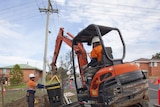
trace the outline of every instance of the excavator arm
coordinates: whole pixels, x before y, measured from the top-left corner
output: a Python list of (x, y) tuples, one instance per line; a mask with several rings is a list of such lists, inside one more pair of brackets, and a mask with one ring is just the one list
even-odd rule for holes
[[(55, 47), (53, 57), (51, 64), (51, 65), (53, 72), (56, 72), (56, 64), (57, 60), (60, 50), (62, 43), (63, 42), (65, 42), (68, 46), (72, 48), (72, 40), (74, 37), (73, 35), (68, 32), (67, 33), (68, 36), (64, 36), (64, 28), (60, 28), (58, 35), (57, 35)], [(74, 46), (74, 50), (77, 56), (79, 67), (81, 77), (82, 81), (83, 84), (84, 82), (84, 77), (83, 79), (84, 75), (84, 71), (80, 68), (89, 62), (87, 60), (87, 55), (85, 49), (83, 48), (83, 44), (79, 43), (78, 44)]]
[[(62, 30), (65, 28), (60, 28), (59, 32), (57, 36), (55, 47), (53, 58), (51, 65), (52, 66), (56, 66), (56, 62), (58, 57), (61, 46), (62, 42), (64, 41), (67, 45), (71, 47), (72, 45), (72, 43), (70, 39), (64, 36), (63, 35), (64, 31)], [(72, 38), (75, 38), (71, 35), (68, 35)]]

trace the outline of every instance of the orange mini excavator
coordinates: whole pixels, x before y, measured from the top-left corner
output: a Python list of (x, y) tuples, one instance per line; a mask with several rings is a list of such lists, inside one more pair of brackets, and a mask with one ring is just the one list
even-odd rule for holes
[[(58, 56), (62, 41), (63, 41), (72, 48), (72, 52), (73, 70), (75, 85), (77, 92), (77, 98), (79, 102), (82, 107), (88, 106), (93, 107), (147, 107), (149, 99), (148, 94), (148, 84), (145, 76), (139, 67), (135, 63), (131, 62), (123, 62), (125, 55), (126, 47), (122, 36), (118, 28), (108, 27), (99, 25), (91, 24), (78, 33), (75, 37), (71, 34), (67, 33), (71, 39), (63, 35), (63, 29), (61, 28), (57, 37), (53, 60), (51, 64), (53, 68), (56, 64), (57, 56)], [(84, 65), (88, 64), (88, 58), (86, 50), (88, 49), (91, 44), (92, 38), (98, 36), (102, 46), (102, 60), (94, 66), (90, 67), (86, 69), (81, 69)], [(79, 68), (81, 83), (82, 86), (78, 86), (81, 84), (77, 80), (77, 73), (76, 64), (78, 64)], [(77, 59), (74, 58), (76, 53)], [(121, 51), (118, 50), (120, 46)], [(120, 51), (122, 53), (115, 53)]]

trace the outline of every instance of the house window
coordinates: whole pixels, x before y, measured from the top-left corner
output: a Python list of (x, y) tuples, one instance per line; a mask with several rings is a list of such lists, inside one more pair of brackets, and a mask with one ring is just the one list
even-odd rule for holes
[(7, 69), (2, 69), (2, 74), (7, 74)]
[(136, 62), (136, 63), (138, 66), (139, 67), (140, 67), (140, 63)]
[(36, 74), (34, 75), (39, 76), (39, 73), (36, 69)]
[(157, 67), (157, 62), (151, 62), (150, 65), (152, 67)]

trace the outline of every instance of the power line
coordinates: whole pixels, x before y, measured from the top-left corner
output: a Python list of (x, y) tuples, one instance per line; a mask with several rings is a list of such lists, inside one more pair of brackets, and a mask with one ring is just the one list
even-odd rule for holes
[[(127, 5), (117, 4), (118, 6), (126, 7), (133, 8), (145, 9), (152, 10), (156, 10), (160, 11), (160, 9), (155, 8), (151, 8), (145, 7), (135, 6)], [(106, 4), (112, 5), (116, 5), (116, 4), (108, 3)]]
[[(20, 16), (25, 14), (26, 16), (26, 13), (31, 13), (36, 12), (34, 11), (31, 12), (31, 10), (35, 10), (33, 8), (34, 8), (33, 4), (28, 4), (30, 5), (26, 5), (22, 6), (24, 7), (20, 6), (6, 10), (5, 8), (5, 11), (0, 11), (1, 18), (2, 17), (6, 17), (7, 15), (10, 19), (11, 18), (15, 16)], [(32, 9), (31, 7), (28, 6), (32, 6)]]
[[(92, 14), (96, 16), (103, 15), (108, 15), (108, 17), (114, 16), (121, 17), (125, 17), (123, 16), (130, 18), (128, 17), (133, 17), (131, 18), (136, 17), (140, 17), (150, 14), (146, 12), (147, 13), (140, 13), (134, 12), (136, 13), (127, 11), (122, 11), (122, 12), (118, 10), (116, 11), (117, 10), (113, 11), (113, 9), (111, 12), (111, 10), (108, 12), (107, 12), (103, 9), (104, 10), (99, 10), (95, 8), (93, 9), (89, 9), (91, 10), (87, 9), (85, 11), (81, 10), (78, 8), (76, 12), (76, 9), (72, 7), (72, 8), (67, 10), (69, 14), (70, 13), (74, 14), (83, 12), (82, 16), (87, 17), (89, 16), (85, 14)], [(160, 16), (157, 16), (157, 14), (150, 13), (152, 14), (152, 17), (148, 18), (148, 20), (160, 20)], [(92, 17), (94, 16), (90, 16), (88, 17)]]
[[(35, 0), (36, 4), (39, 10), (40, 7), (37, 1), (38, 0)], [(42, 14), (43, 13), (40, 13), (43, 21), (44, 20), (45, 20)], [(44, 2), (42, 0), (43, 3), (42, 3), (44, 7)], [(44, 21), (44, 23), (45, 23), (45, 22)]]
[[(40, 14), (42, 18), (42, 13), (37, 12), (39, 13), (37, 14), (36, 10), (39, 11), (37, 10), (39, 9), (35, 9), (35, 5), (34, 2), (26, 2), (24, 3), (23, 3), (9, 7), (5, 8), (0, 10), (1, 20), (2, 18), (5, 19), (12, 21), (20, 21), (30, 19), (34, 17), (40, 16)], [(38, 2), (36, 5), (38, 6)]]
[[(90, 9), (91, 8), (95, 10), (96, 8), (97, 10), (97, 7), (102, 9), (106, 9), (110, 10), (108, 11), (113, 10), (127, 11), (130, 12), (135, 13), (143, 11), (147, 11), (148, 13), (149, 10), (156, 13), (160, 13), (160, 9), (154, 10), (156, 9), (150, 8), (143, 8), (141, 7), (137, 8), (139, 7), (135, 8), (136, 6), (133, 8), (133, 6), (127, 6), (129, 7), (121, 6), (121, 8), (119, 7), (116, 6), (118, 5), (113, 5), (112, 3), (112, 5), (105, 3), (107, 4), (95, 3), (93, 2), (91, 3), (88, 5), (83, 4), (83, 8), (86, 10), (83, 12), (87, 11), (88, 7)], [(81, 2), (74, 1), (78, 4), (80, 5), (78, 6), (76, 5), (75, 7), (73, 6), (71, 7), (71, 6), (67, 8), (72, 8), (76, 9), (74, 8), (79, 8), (78, 9), (82, 6), (81, 5), (80, 3), (83, 3)]]
[[(73, 4), (77, 3), (79, 5), (74, 6), (76, 5), (72, 5), (72, 7), (69, 7), (69, 5), (66, 9), (66, 6), (64, 11), (66, 12), (67, 11), (69, 13), (75, 13), (75, 14), (79, 13), (81, 16), (81, 12), (83, 12), (82, 16), (86, 17), (88, 16), (84, 14), (89, 14), (93, 13), (95, 16), (98, 15), (110, 15), (109, 17), (113, 16), (117, 16), (120, 17), (120, 16), (124, 17), (124, 16), (129, 18), (130, 17), (139, 17), (151, 15), (148, 20), (160, 20), (160, 18), (157, 13), (160, 13), (160, 11), (156, 11), (152, 12), (154, 10), (150, 11), (145, 9), (146, 10), (140, 10), (142, 9), (135, 10), (134, 8), (134, 10), (130, 8), (128, 9), (113, 7), (113, 5), (110, 7), (109, 8), (110, 5), (103, 4), (101, 5), (97, 3), (97, 4), (94, 2), (93, 2), (88, 5), (84, 5), (87, 4), (83, 2), (79, 2), (75, 1)], [(83, 8), (80, 7), (83, 5)], [(65, 12), (64, 14), (66, 14)]]
[[(102, 2), (95, 2), (97, 3), (93, 2), (92, 3), (91, 1), (89, 5), (93, 5), (97, 6), (95, 5), (99, 6), (98, 5), (102, 7), (103, 6), (104, 7), (108, 5), (109, 6), (116, 6), (117, 9), (118, 7), (117, 6), (128, 8), (136, 8), (140, 9), (149, 10), (160, 11), (160, 9), (155, 8), (143, 7), (139, 6), (127, 5), (121, 4), (117, 4), (106, 2), (100, 3)], [(84, 6), (84, 4), (88, 5), (87, 3), (82, 2), (78, 1), (74, 1), (74, 3), (80, 4), (79, 5), (83, 3)]]
[(0, 10), (0, 12), (5, 11), (9, 11), (7, 10), (11, 9), (19, 7), (22, 7), (26, 5), (30, 5), (30, 2), (25, 2), (27, 3), (23, 3), (9, 7), (4, 8)]
[[(72, 8), (74, 9), (70, 11), (75, 11), (77, 9), (78, 11), (82, 10), (85, 15), (85, 13), (89, 13), (89, 11), (92, 11), (94, 14), (94, 11), (96, 11), (95, 13), (99, 15), (100, 13), (103, 14), (109, 13), (113, 15), (119, 16), (122, 15), (122, 16), (125, 15), (129, 16), (138, 15), (144, 15), (144, 16), (150, 13), (152, 16), (152, 20), (158, 20), (156, 19), (160, 20), (159, 19), (158, 15), (160, 13), (159, 9), (155, 11), (153, 8), (145, 8), (136, 6), (135, 5), (133, 10), (133, 6), (129, 6), (126, 8), (125, 6), (127, 5), (120, 5), (121, 7), (122, 8), (118, 7), (112, 7), (114, 6), (118, 6), (116, 5), (111, 4), (103, 3), (105, 4), (92, 2), (88, 5), (84, 5), (87, 4), (83, 2), (79, 2), (75, 1), (74, 4), (77, 3), (78, 5), (77, 4), (75, 8), (73, 4), (73, 7), (69, 7), (67, 8)], [(83, 8), (79, 8), (81, 7), (82, 4), (83, 6)], [(107, 9), (106, 10), (106, 11), (103, 10)], [(158, 14), (156, 14), (157, 12)], [(135, 8), (136, 7), (138, 8)], [(148, 10), (149, 9), (151, 10)], [(113, 13), (110, 13), (111, 12)]]
[(35, 14), (33, 15), (22, 17), (18, 19), (14, 18), (16, 19), (11, 19), (11, 21), (20, 21), (30, 19), (34, 17), (39, 17), (41, 15), (39, 14)]

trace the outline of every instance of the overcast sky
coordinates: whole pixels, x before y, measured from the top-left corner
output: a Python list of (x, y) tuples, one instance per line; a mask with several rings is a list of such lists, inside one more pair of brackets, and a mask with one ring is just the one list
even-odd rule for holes
[[(48, 38), (47, 59), (48, 64), (50, 64), (52, 59), (54, 50), (55, 40), (60, 27), (64, 27), (65, 31), (75, 35), (81, 30), (90, 24), (97, 24), (119, 28), (126, 44), (126, 54), (125, 61), (132, 61), (141, 58), (151, 58), (153, 54), (160, 52), (160, 0), (97, 0), (51, 0), (52, 5), (53, 9), (58, 9), (59, 12), (50, 14), (49, 27), (49, 31), (51, 31)], [(46, 17), (46, 12), (40, 12), (38, 8), (47, 8), (47, 0), (3, 0), (0, 4), (0, 67), (7, 66), (15, 64), (28, 64), (39, 68), (43, 68), (44, 48), (45, 39)], [(61, 51), (62, 55), (70, 49), (69, 47), (64, 44)]]

